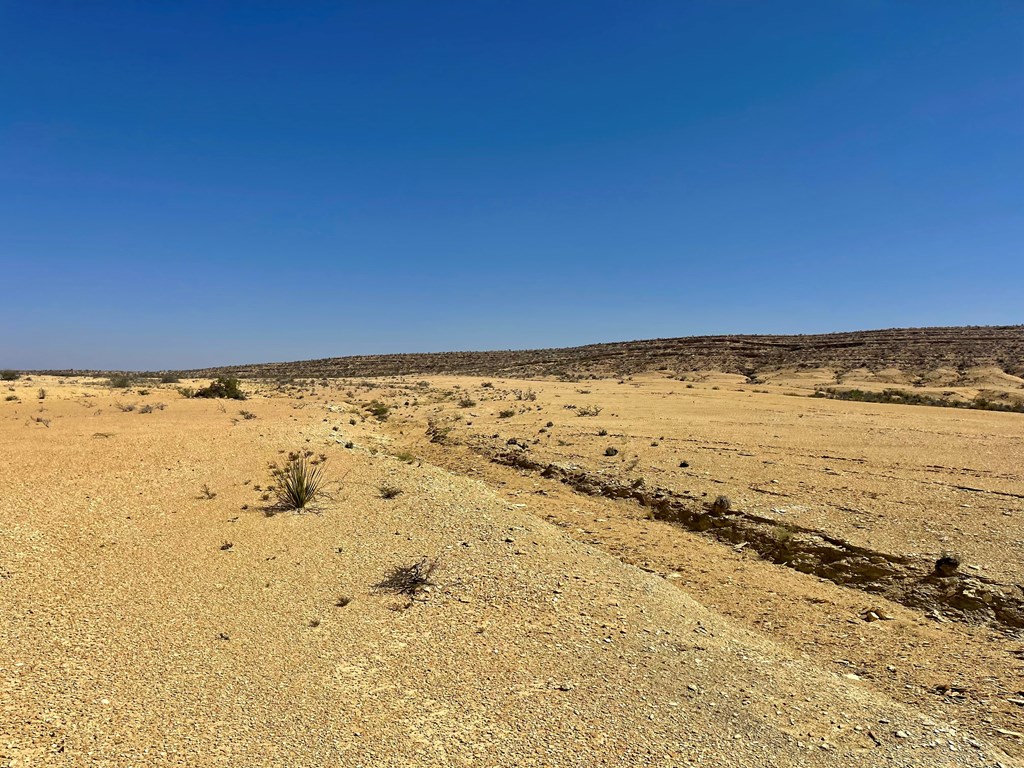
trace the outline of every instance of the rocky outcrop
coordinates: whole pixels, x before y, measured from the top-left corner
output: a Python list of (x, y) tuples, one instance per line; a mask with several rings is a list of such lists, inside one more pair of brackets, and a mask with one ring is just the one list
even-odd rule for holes
[(355, 356), (291, 362), (242, 365), (179, 372), (181, 376), (202, 377), (225, 375), (252, 377), (338, 377), (453, 374), (522, 377), (561, 376), (614, 376), (650, 370), (690, 371), (715, 370), (749, 376), (782, 368), (833, 368), (838, 370), (898, 368), (906, 374), (921, 375), (938, 369), (963, 370), (980, 365), (993, 366), (1015, 375), (1024, 372), (1024, 326), (914, 328), (807, 335), (729, 335), (686, 337), (620, 342), (554, 349)]

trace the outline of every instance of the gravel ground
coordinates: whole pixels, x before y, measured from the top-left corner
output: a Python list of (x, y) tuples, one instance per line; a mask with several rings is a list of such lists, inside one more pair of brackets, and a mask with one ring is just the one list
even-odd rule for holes
[[(371, 420), (352, 425), (343, 392), (254, 398), (243, 404), (181, 399), (168, 387), (144, 395), (45, 381), (47, 400), (0, 403), (0, 466), (6, 467), (0, 510), (0, 765), (121, 766), (206, 765), (373, 766), (681, 766), (988, 766), (1016, 764), (985, 738), (923, 715), (857, 680), (831, 671), (709, 609), (663, 579), (576, 539), (475, 479), (369, 450), (389, 440)], [(306, 448), (325, 455), (334, 490), (315, 512), (265, 515), (259, 491), (280, 451)], [(391, 571), (425, 558), (440, 561), (431, 585), (410, 598), (378, 587)], [(167, 403), (148, 414), (116, 406)], [(384, 482), (403, 490), (392, 500), (380, 497)]]

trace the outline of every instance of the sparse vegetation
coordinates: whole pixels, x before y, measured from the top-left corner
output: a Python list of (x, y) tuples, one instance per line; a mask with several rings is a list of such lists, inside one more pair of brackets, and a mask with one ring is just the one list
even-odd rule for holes
[(779, 524), (772, 529), (772, 535), (775, 541), (780, 545), (784, 546), (789, 543), (795, 534), (795, 530), (789, 526)]
[(576, 415), (579, 417), (590, 417), (599, 415), (603, 409), (595, 405), (586, 405), (588, 406), (583, 406), (576, 409)]
[(325, 462), (311, 463), (307, 453), (290, 453), (287, 462), (282, 465), (273, 465), (271, 470), (272, 478), (271, 492), (276, 499), (278, 509), (299, 511), (307, 509), (319, 496), (323, 490)]
[(199, 398), (210, 398), (244, 400), (247, 399), (245, 393), (241, 390), (240, 381), (234, 377), (226, 377), (222, 376), (217, 378), (206, 387), (200, 389), (195, 391), (193, 396)]
[(426, 433), (432, 443), (445, 443), (453, 429), (453, 426), (446, 426), (434, 419), (428, 419), (428, 423)]
[(7, 369), (3, 369), (5, 370), (0, 370), (0, 381), (14, 381), (19, 379), (21, 375), (18, 371)]
[(115, 374), (108, 379), (107, 384), (110, 388), (126, 389), (132, 386), (135, 380), (128, 374)]
[(502, 409), (498, 414), (498, 418), (505, 419), (510, 418), (516, 414), (516, 411), (513, 409)]
[(979, 395), (972, 400), (956, 399), (945, 396), (937, 396), (891, 388), (884, 389), (880, 392), (857, 389), (845, 389), (829, 387), (817, 389), (811, 397), (860, 402), (913, 405), (984, 410), (1007, 412), (1024, 413), (1024, 402), (996, 402)]
[(386, 499), (394, 499), (403, 492), (401, 488), (395, 485), (387, 483), (385, 483), (379, 486), (379, 490), (381, 498)]
[(731, 501), (726, 495), (718, 495), (711, 506), (711, 510), (715, 513), (719, 514), (723, 514), (729, 511), (732, 506)]
[(416, 602), (423, 602), (422, 594), (437, 585), (432, 579), (440, 564), (437, 558), (432, 559), (424, 556), (417, 562), (408, 566), (396, 566), (375, 587), (380, 590), (393, 592), (408, 597), (409, 601), (406, 608)]
[(383, 422), (387, 420), (390, 414), (391, 407), (376, 399), (375, 399), (366, 405), (366, 410), (379, 421)]

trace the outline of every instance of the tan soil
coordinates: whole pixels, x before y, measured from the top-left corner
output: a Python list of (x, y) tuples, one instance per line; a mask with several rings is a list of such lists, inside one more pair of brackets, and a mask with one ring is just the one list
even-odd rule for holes
[[(363, 389), (347, 384), (282, 391), (266, 384), (246, 403), (181, 399), (171, 387), (153, 385), (149, 395), (111, 391), (93, 381), (38, 378), (13, 384), (19, 402), (0, 401), (0, 466), (5, 467), (0, 507), (0, 765), (425, 765), (778, 765), (1018, 765), (1020, 718), (1008, 699), (1020, 687), (1019, 643), (989, 630), (931, 622), (901, 606), (884, 607), (895, 619), (865, 624), (855, 614), (872, 603), (861, 593), (826, 584), (652, 520), (634, 504), (581, 496), (553, 483), (492, 464), (472, 449), (474, 431), (532, 436), (543, 422), (582, 459), (603, 468), (605, 438), (588, 437), (602, 423), (627, 435), (626, 457), (648, 472), (681, 454), (697, 458), (690, 476), (663, 470), (658, 482), (685, 482), (753, 504), (761, 495), (748, 486), (780, 479), (793, 513), (872, 537), (832, 510), (843, 492), (904, 499), (903, 485), (932, 476), (948, 485), (965, 466), (978, 473), (969, 483), (993, 491), (1020, 487), (1013, 459), (1015, 415), (833, 402), (700, 388), (697, 394), (680, 382), (592, 382), (592, 395), (576, 394), (573, 384), (524, 383), (541, 393), (536, 401), (484, 401), (500, 394), (471, 379), (433, 383), (470, 389), (479, 406), (462, 410), (436, 387)], [(269, 464), (296, 447), (324, 453), (335, 490), (316, 513), (264, 515), (256, 485), (267, 485)], [(940, 505), (927, 534), (923, 515), (907, 517), (922, 550), (962, 529), (976, 539), (967, 562), (1006, 575), (1011, 536), (986, 549), (984, 523), (1004, 511), (983, 492), (971, 492), (976, 514), (962, 517)], [(437, 586), (414, 603), (376, 588), (390, 569), (438, 556)], [(451, 445), (428, 442), (425, 421), (471, 410), (481, 414), (454, 431)], [(865, 458), (840, 484), (815, 454), (831, 433), (830, 454)], [(969, 463), (941, 451), (949, 418), (973, 444)], [(365, 417), (358, 403), (376, 397), (400, 406), (384, 425)], [(870, 519), (881, 544), (897, 540), (891, 504)], [(950, 468), (929, 474), (918, 465), (906, 440), (933, 440), (936, 453), (916, 460)], [(601, 416), (578, 418), (562, 405), (602, 404)], [(543, 408), (499, 420), (498, 407)], [(937, 500), (960, 493), (917, 482)], [(116, 407), (161, 403), (167, 406), (145, 414)], [(395, 499), (380, 498), (385, 481), (403, 488)], [(775, 472), (754, 475), (759, 458), (773, 460)], [(934, 679), (951, 686), (948, 696), (927, 691)], [(405, 449), (423, 458), (409, 463), (394, 457)], [(665, 457), (648, 444), (664, 434)], [(894, 480), (878, 470), (896, 460)]]

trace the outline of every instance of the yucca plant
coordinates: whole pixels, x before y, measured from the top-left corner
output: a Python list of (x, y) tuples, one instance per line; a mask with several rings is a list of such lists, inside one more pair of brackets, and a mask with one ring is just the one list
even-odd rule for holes
[(324, 481), (323, 471), (325, 462), (321, 460), (315, 463), (309, 460), (308, 455), (303, 453), (291, 453), (284, 465), (274, 465), (271, 470), (273, 481), (271, 490), (277, 501), (277, 508), (284, 510), (303, 510), (314, 502), (323, 489)]

